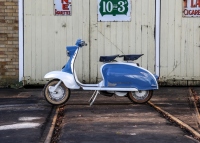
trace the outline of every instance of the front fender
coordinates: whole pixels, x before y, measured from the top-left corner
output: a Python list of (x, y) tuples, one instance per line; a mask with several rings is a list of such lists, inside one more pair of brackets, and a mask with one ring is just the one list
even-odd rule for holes
[(46, 78), (53, 78), (60, 79), (65, 85), (67, 87), (71, 89), (79, 89), (80, 87), (76, 82), (73, 75), (65, 72), (59, 71), (53, 71), (48, 73), (43, 77)]

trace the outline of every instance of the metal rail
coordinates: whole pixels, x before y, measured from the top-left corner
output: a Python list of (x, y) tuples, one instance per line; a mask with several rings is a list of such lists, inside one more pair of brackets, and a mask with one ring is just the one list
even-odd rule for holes
[[(158, 106), (154, 104), (150, 101), (148, 101), (148, 104), (151, 106), (160, 113), (164, 115), (165, 118), (171, 122), (174, 122), (180, 126), (181, 128), (186, 130), (193, 135), (193, 138), (199, 141), (200, 141), (200, 133), (191, 127), (187, 124), (177, 118), (166, 111), (162, 109)], [(191, 101), (192, 101), (194, 105), (194, 109), (196, 117), (198, 123), (200, 123), (200, 118), (199, 111), (197, 106), (197, 102), (199, 102), (199, 98), (196, 93), (193, 89), (189, 88), (189, 97)]]
[(44, 142), (45, 143), (51, 143), (58, 142), (59, 137), (61, 129), (60, 131), (61, 126), (60, 128), (64, 115), (64, 108), (65, 106), (63, 105), (58, 107), (57, 106), (56, 112), (53, 119), (52, 123), (47, 136)]

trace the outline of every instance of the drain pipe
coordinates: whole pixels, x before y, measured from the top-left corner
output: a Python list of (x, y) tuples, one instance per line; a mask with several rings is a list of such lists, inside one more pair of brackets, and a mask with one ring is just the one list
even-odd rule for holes
[(161, 0), (156, 0), (156, 75), (159, 76), (160, 76), (160, 16), (161, 4)]
[(19, 26), (19, 82), (23, 80), (24, 70), (24, 53), (23, 49), (24, 43), (23, 45), (24, 40), (24, 36), (23, 31), (24, 33), (23, 26), (24, 26), (23, 23), (23, 0), (19, 0), (18, 3), (18, 8), (19, 20), (19, 24), (18, 22)]

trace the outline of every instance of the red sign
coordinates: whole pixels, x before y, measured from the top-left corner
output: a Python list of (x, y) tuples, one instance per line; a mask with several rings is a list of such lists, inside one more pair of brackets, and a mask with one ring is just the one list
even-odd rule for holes
[(200, 17), (200, 0), (183, 0), (183, 16), (186, 17)]
[(60, 16), (64, 15), (62, 16), (71, 15), (71, 1), (73, 0), (54, 0), (55, 12), (54, 10), (55, 15), (62, 15)]

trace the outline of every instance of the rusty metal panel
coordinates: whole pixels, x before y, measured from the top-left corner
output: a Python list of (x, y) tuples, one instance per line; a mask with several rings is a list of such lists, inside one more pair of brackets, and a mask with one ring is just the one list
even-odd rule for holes
[[(55, 16), (54, 11), (53, 0), (25, 0), (24, 3), (24, 77), (27, 82), (31, 84), (39, 83), (43, 83), (45, 82), (43, 78), (46, 73), (50, 71), (56, 70), (60, 70), (66, 62), (67, 58), (66, 53), (66, 45), (74, 45), (77, 38), (84, 38), (84, 40), (89, 41), (89, 0), (72, 0), (73, 11), (71, 16)], [(82, 51), (80, 51), (79, 56), (76, 63), (77, 73), (80, 78), (80, 81), (87, 80), (89, 79), (89, 48), (86, 48)]]
[[(90, 0), (90, 82), (98, 82), (101, 78), (101, 74), (99, 70), (102, 63), (98, 62), (99, 56), (103, 55), (128, 54), (144, 54), (144, 56), (135, 62), (139, 63), (143, 67), (149, 70), (154, 73), (155, 71), (154, 67), (155, 63), (155, 41), (154, 37), (155, 17), (155, 0), (141, 0), (131, 1), (131, 22), (97, 22), (97, 0)], [(122, 59), (116, 59), (120, 61)]]
[(183, 9), (183, 0), (163, 0), (161, 3), (161, 35), (160, 40), (161, 38), (160, 60), (160, 71), (161, 81), (163, 82), (176, 83), (174, 84), (184, 85), (187, 83), (194, 84), (199, 82), (184, 82), (187, 81), (193, 81), (200, 80), (200, 68), (199, 64), (200, 58), (199, 59), (200, 51), (200, 18), (188, 18), (182, 17)]

